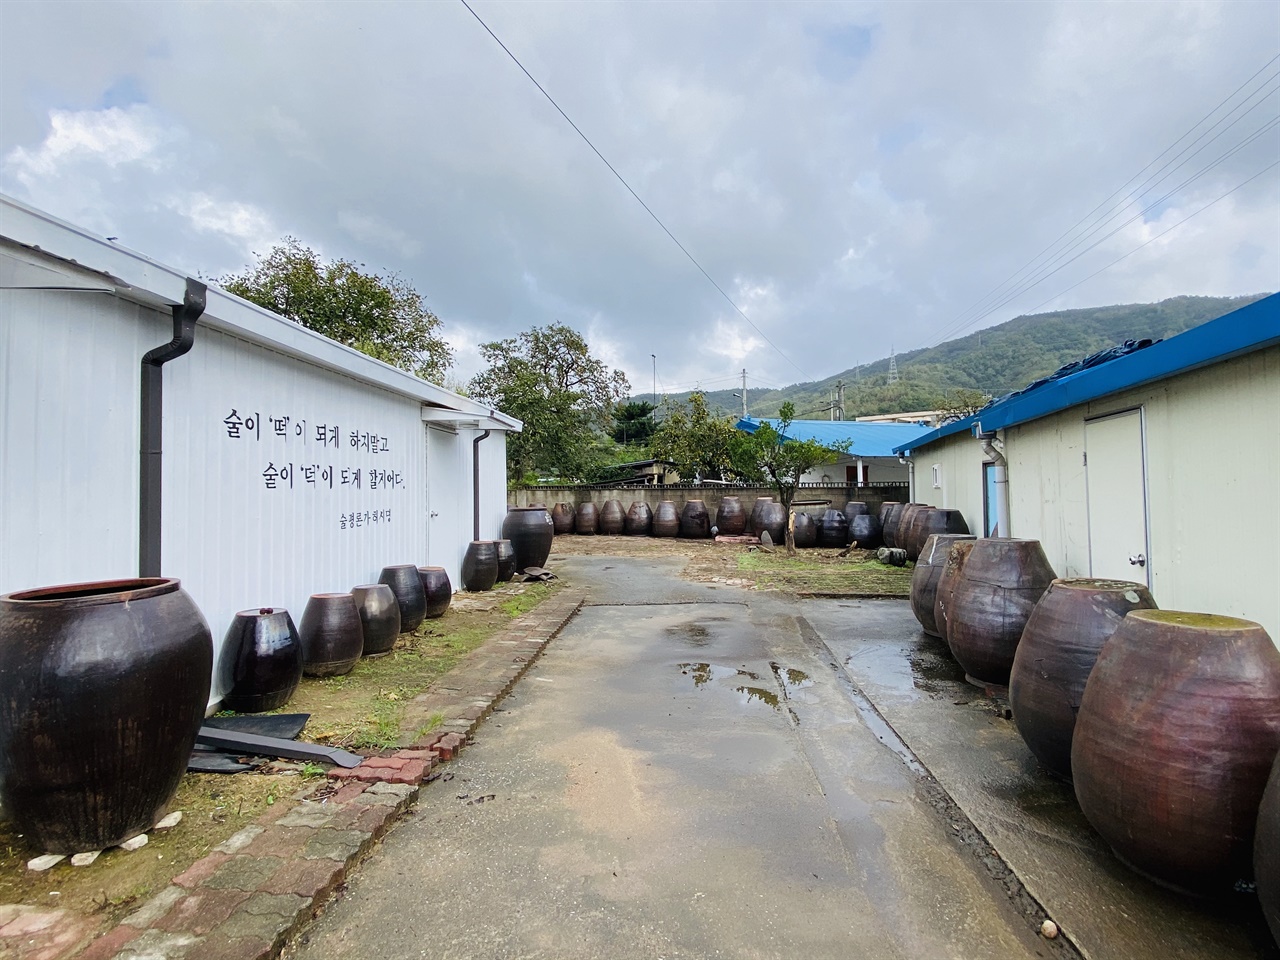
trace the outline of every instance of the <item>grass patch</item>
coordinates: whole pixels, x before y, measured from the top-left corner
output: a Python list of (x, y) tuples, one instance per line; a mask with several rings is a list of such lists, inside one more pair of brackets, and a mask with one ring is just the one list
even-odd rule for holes
[(781, 589), (796, 593), (823, 595), (845, 595), (879, 597), (908, 597), (914, 565), (897, 567), (881, 564), (870, 551), (855, 551), (847, 557), (839, 557), (837, 550), (805, 550), (792, 557), (783, 553), (751, 552), (739, 554), (736, 559), (739, 574), (751, 577), (759, 587)]

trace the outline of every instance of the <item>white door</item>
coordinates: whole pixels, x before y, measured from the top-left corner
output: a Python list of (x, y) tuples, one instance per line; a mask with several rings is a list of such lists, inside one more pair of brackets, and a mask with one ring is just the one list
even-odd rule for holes
[(460, 464), (458, 454), (458, 438), (455, 433), (434, 427), (427, 426), (428, 552), (431, 564), (445, 566), (455, 584), (460, 556), (459, 544), (471, 538), (461, 537), (459, 512)]
[(1134, 410), (1085, 422), (1085, 458), (1091, 576), (1141, 582), (1150, 586), (1150, 561), (1148, 553), (1146, 484), (1142, 411)]

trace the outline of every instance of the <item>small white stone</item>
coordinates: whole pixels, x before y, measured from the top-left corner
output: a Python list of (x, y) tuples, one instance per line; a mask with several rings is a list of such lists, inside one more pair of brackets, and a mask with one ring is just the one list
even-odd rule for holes
[(174, 811), (166, 816), (156, 823), (153, 829), (158, 830), (170, 829), (180, 823), (184, 814), (180, 811)]
[(1053, 939), (1057, 937), (1059, 932), (1057, 925), (1051, 920), (1045, 920), (1041, 925), (1040, 931), (1043, 937), (1047, 939)]
[(32, 859), (27, 862), (27, 868), (32, 871), (41, 872), (48, 870), (58, 863), (65, 859), (65, 855), (46, 854)]
[(141, 834), (120, 844), (119, 848), (126, 851), (133, 851), (139, 849), (148, 843), (148, 838), (146, 834)]
[(73, 866), (80, 867), (91, 865), (97, 859), (101, 852), (100, 850), (79, 853), (72, 856), (70, 861)]

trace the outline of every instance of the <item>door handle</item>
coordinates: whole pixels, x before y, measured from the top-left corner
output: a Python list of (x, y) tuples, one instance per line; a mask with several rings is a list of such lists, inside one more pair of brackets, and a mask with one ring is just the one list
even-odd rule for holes
[(1146, 564), (1146, 558), (1142, 553), (1128, 557), (1130, 565), (1136, 565), (1144, 568)]
[(436, 518), (439, 514), (435, 511), (431, 511), (430, 514), (429, 514), (431, 518)]

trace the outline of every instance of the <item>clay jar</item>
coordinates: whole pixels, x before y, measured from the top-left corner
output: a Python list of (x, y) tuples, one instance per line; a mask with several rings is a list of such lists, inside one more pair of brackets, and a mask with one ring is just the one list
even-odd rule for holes
[(982, 685), (1007, 685), (1019, 639), (1032, 610), (1055, 576), (1039, 541), (1002, 538), (987, 538), (975, 541), (951, 595), (951, 608), (948, 612), (947, 638), (952, 652), (972, 682)]
[[(509, 508), (502, 526), (502, 538), (510, 541), (515, 552), (516, 569), (522, 571), (529, 567), (544, 567), (550, 554), (554, 533), (553, 523), (545, 508), (537, 507)], [(578, 519), (581, 525), (582, 512), (580, 508)]]
[(598, 532), (602, 535), (609, 535), (613, 536), (622, 534), (625, 526), (625, 514), (621, 502), (615, 499), (607, 501), (601, 508), (598, 521)]
[(960, 510), (945, 508), (930, 508), (918, 514), (912, 530), (912, 543), (907, 548), (909, 559), (918, 560), (929, 536), (936, 534), (969, 534), (970, 530)]
[(426, 600), (425, 619), (433, 619), (441, 617), (450, 605), (452, 593), (451, 583), (445, 568), (437, 566), (423, 566), (417, 568), (423, 587)]
[(496, 548), (497, 572), (496, 583), (510, 582), (517, 571), (517, 559), (513, 545), (508, 539), (495, 541)]
[(1249, 879), (1257, 815), (1272, 763), (1280, 747), (1280, 654), (1261, 625), (1230, 617), (1149, 609), (1130, 612), (1103, 646), (1085, 688), (1074, 730), (1072, 764), (1075, 794), (1086, 817), (1125, 863), (1163, 884), (1199, 893), (1228, 892), (1237, 881)]
[(949, 643), (948, 616), (951, 610), (952, 596), (956, 584), (959, 580), (964, 565), (974, 542), (961, 539), (953, 543), (943, 565), (935, 595), (934, 623), (940, 637)]
[(1258, 898), (1273, 938), (1280, 944), (1280, 754), (1274, 763), (1260, 803), (1255, 836), (1253, 859)]
[(897, 540), (897, 531), (901, 521), (902, 515), (908, 504), (894, 502), (886, 504), (889, 509), (882, 520), (882, 534), (885, 546), (894, 547), (900, 546)]
[(416, 565), (412, 564), (401, 564), (384, 567), (379, 577), (379, 583), (388, 585), (395, 595), (400, 615), (400, 632), (411, 633), (425, 620), (426, 600)]
[(716, 526), (720, 535), (731, 536), (738, 536), (743, 534), (746, 529), (748, 516), (738, 496), (725, 496), (721, 500), (716, 513)]
[(1087, 680), (1102, 647), (1129, 612), (1157, 606), (1145, 586), (1133, 582), (1091, 579), (1055, 579), (1031, 612), (1016, 652), (1009, 685), (1009, 698), (1015, 724), (1032, 752), (1046, 771), (1064, 780), (1071, 780), (1071, 746), (1076, 717)]
[(243, 713), (265, 712), (283, 706), (294, 693), (302, 677), (303, 653), (298, 631), (288, 611), (282, 608), (261, 608), (237, 612), (225, 636), (218, 659), (219, 686), (226, 691), (222, 700), (222, 709)]
[(761, 515), (766, 505), (773, 502), (773, 497), (758, 497), (753, 503), (751, 510), (748, 516), (747, 532), (758, 537), (764, 528), (761, 524)]
[(810, 548), (816, 546), (817, 540), (817, 528), (812, 516), (802, 511), (795, 511), (793, 523), (793, 540), (795, 548)]
[(965, 534), (933, 534), (926, 542), (912, 575), (910, 598), (911, 607), (924, 632), (932, 636), (942, 636), (935, 619), (935, 608), (938, 587), (945, 564), (955, 543), (961, 540), (972, 541), (975, 537)]
[(865, 513), (856, 515), (850, 520), (850, 541), (862, 549), (875, 549), (882, 545), (882, 541), (880, 521), (877, 515)]
[(666, 500), (660, 502), (653, 513), (652, 526), (652, 533), (654, 537), (674, 537), (678, 535), (680, 524), (680, 515), (674, 501)]
[(337, 676), (349, 673), (359, 660), (363, 649), (362, 621), (351, 593), (323, 593), (311, 595), (304, 610), (299, 630), (304, 653), (304, 674), (315, 677)]
[[(783, 544), (787, 522), (786, 512), (781, 505), (772, 498), (760, 498), (753, 509), (753, 524), (757, 537), (768, 531), (772, 541), (776, 544)], [(760, 513), (754, 512), (757, 507)]]
[(184, 772), (206, 706), (213, 666), (211, 633), (202, 615), (176, 579), (143, 578), (34, 589), (0, 596), (0, 677), (4, 677), (4, 695), (0, 697), (0, 803), (14, 827), (38, 853), (72, 854), (112, 846), (149, 829), (173, 795)]
[(589, 501), (578, 506), (576, 511), (575, 530), (578, 535), (596, 535), (598, 526), (599, 511), (595, 504)]
[(925, 504), (909, 503), (904, 506), (901, 512), (898, 524), (894, 531), (895, 547), (907, 550), (911, 535), (913, 525), (921, 512), (932, 508)]
[(390, 653), (401, 631), (400, 605), (390, 586), (381, 583), (357, 586), (352, 589), (351, 594), (360, 616), (363, 640), (362, 655), (366, 657), (378, 657)]
[(684, 506), (681, 512), (679, 528), (679, 536), (683, 538), (698, 539), (704, 539), (710, 536), (710, 516), (704, 501), (700, 499), (693, 499), (685, 502)]
[(496, 584), (498, 571), (497, 556), (497, 547), (495, 541), (473, 540), (469, 544), (462, 563), (461, 577), (464, 588), (472, 592), (480, 592), (490, 590)]
[(653, 512), (645, 501), (634, 501), (628, 511), (624, 523), (624, 531), (627, 536), (646, 536), (651, 533), (653, 518)]
[(847, 545), (849, 533), (849, 523), (843, 512), (832, 509), (824, 512), (818, 528), (818, 545), (825, 548), (842, 548)]
[(572, 504), (565, 502), (559, 502), (553, 507), (551, 514), (554, 535), (573, 534), (575, 525), (575, 510)]

